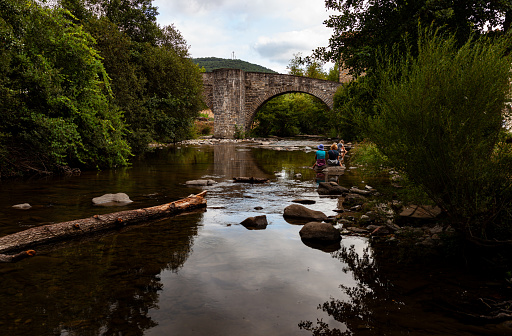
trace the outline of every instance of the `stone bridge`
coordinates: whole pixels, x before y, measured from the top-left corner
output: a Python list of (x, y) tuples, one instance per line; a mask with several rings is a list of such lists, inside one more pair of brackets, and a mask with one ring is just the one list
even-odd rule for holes
[(310, 94), (318, 98), (326, 104), (329, 108), (333, 109), (333, 98), (334, 94), (341, 83), (290, 75), (247, 72), (237, 69), (219, 69), (203, 74), (203, 97), (206, 104), (214, 112), (214, 138), (233, 138), (237, 130), (245, 132), (249, 130), (258, 109), (267, 101), (279, 95), (298, 92)]

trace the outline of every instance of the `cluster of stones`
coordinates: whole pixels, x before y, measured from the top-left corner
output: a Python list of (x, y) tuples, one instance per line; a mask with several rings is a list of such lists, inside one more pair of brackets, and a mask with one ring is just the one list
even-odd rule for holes
[[(451, 234), (453, 230), (434, 223), (434, 219), (441, 214), (440, 208), (429, 206), (404, 206), (397, 201), (388, 204), (376, 202), (375, 197), (380, 195), (373, 187), (366, 186), (363, 190), (355, 187), (347, 188), (339, 185), (335, 182), (320, 182), (317, 192), (321, 195), (338, 196), (338, 209), (334, 210), (338, 215), (328, 217), (322, 212), (313, 210), (298, 204), (293, 204), (285, 208), (284, 217), (289, 219), (302, 220), (305, 224), (300, 233), (302, 240), (329, 243), (339, 241), (342, 235), (355, 235), (371, 237), (377, 239), (384, 239), (389, 242), (396, 241), (400, 237), (413, 238), (416, 245), (431, 246), (439, 244), (443, 235)], [(314, 201), (304, 200), (297, 200), (293, 202), (301, 203), (314, 204)], [(408, 223), (402, 227), (396, 223)]]
[(401, 236), (413, 237), (417, 245), (430, 246), (440, 244), (442, 234), (452, 234), (453, 228), (445, 228), (435, 223), (435, 219), (441, 214), (441, 210), (437, 207), (425, 205), (421, 206), (415, 205), (405, 206), (396, 200), (390, 203), (379, 203), (373, 198), (380, 195), (373, 187), (367, 186), (363, 189), (343, 187), (334, 182), (323, 182), (319, 184), (318, 193), (324, 195), (339, 195), (340, 214), (336, 216), (335, 222), (343, 226), (342, 234), (353, 235), (361, 235), (384, 238), (390, 241), (394, 241)]

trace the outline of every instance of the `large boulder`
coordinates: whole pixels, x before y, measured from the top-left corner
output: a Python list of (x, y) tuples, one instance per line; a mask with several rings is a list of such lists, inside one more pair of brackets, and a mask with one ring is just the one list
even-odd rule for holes
[(260, 215), (262, 216), (249, 217), (242, 221), (241, 224), (242, 225), (248, 229), (258, 230), (265, 229), (268, 224), (267, 220), (266, 215)]
[(306, 207), (299, 204), (291, 204), (284, 209), (284, 217), (309, 220), (322, 221), (326, 220), (328, 217), (324, 213), (320, 211), (312, 210)]
[(98, 197), (92, 199), (93, 204), (103, 206), (123, 206), (133, 202), (128, 196), (127, 194), (123, 193), (119, 193), (115, 194), (106, 194), (102, 196)]
[(319, 185), (317, 192), (321, 195), (340, 195), (345, 194), (349, 192), (349, 189), (346, 188), (338, 185), (336, 182), (320, 182)]
[(299, 232), (300, 235), (303, 240), (310, 240), (330, 242), (335, 242), (341, 240), (341, 235), (338, 229), (337, 229), (330, 224), (321, 222), (309, 222), (304, 225)]

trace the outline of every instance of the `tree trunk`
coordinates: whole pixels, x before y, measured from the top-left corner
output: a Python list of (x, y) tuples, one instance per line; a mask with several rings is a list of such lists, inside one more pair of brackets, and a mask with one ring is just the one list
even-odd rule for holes
[(505, 13), (505, 18), (504, 22), (503, 27), (504, 32), (507, 33), (509, 30), (511, 26), (512, 22), (512, 10), (510, 10)]
[(147, 208), (122, 211), (114, 213), (93, 216), (88, 218), (53, 224), (35, 227), (9, 235), (0, 238), (0, 254), (0, 262), (15, 261), (35, 254), (36, 252), (12, 254), (28, 249), (32, 250), (39, 246), (46, 245), (57, 242), (76, 238), (98, 232), (118, 229), (130, 225), (154, 219), (173, 216), (187, 210), (198, 208), (206, 206), (206, 190), (196, 195), (192, 195), (186, 198), (165, 204)]

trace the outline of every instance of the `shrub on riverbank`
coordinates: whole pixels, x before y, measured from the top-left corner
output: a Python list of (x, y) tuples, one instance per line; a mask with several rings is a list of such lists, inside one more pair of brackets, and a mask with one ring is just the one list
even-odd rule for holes
[(512, 235), (512, 181), (509, 176), (512, 169), (512, 149), (500, 137), (504, 120), (504, 103), (510, 88), (510, 56), (506, 56), (506, 41), (470, 40), (461, 48), (457, 50), (454, 36), (444, 39), (439, 36), (426, 34), (420, 42), (418, 58), (409, 55), (396, 63), (388, 62), (383, 75), (377, 105), (380, 111), (379, 115), (368, 122), (368, 136), (388, 159), (391, 166), (405, 173), (409, 179), (424, 190), (430, 199), (448, 214), (451, 224), (468, 239), (479, 242), (510, 239)]

